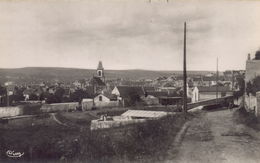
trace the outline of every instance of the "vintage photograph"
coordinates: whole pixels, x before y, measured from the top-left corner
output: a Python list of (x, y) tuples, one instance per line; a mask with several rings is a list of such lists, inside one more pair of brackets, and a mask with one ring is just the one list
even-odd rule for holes
[(256, 0), (0, 0), (0, 163), (7, 163), (260, 163), (260, 1)]

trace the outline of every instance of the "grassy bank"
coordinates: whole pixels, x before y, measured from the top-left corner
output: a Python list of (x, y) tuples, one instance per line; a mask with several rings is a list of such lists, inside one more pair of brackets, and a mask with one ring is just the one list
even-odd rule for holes
[[(123, 128), (118, 128), (95, 131), (91, 131), (86, 127), (73, 128), (57, 125), (45, 125), (42, 123), (39, 125), (35, 125), (13, 129), (7, 127), (0, 129), (0, 162), (12, 161), (14, 160), (40, 162), (52, 161), (56, 162), (60, 161), (77, 162), (117, 162), (130, 161), (155, 162), (164, 158), (166, 152), (174, 139), (175, 136), (186, 120), (182, 115), (177, 115), (175, 116), (168, 116), (159, 120), (151, 120), (144, 124), (131, 125)], [(8, 158), (5, 153), (8, 150), (13, 150), (19, 152), (24, 152), (24, 156), (18, 159)], [(50, 119), (46, 119), (46, 121), (50, 121)]]
[(245, 108), (244, 107), (240, 107), (239, 109), (234, 112), (234, 118), (237, 123), (241, 123), (246, 125), (254, 129), (259, 130), (260, 130), (260, 119), (256, 117), (254, 113), (250, 112), (247, 112)]

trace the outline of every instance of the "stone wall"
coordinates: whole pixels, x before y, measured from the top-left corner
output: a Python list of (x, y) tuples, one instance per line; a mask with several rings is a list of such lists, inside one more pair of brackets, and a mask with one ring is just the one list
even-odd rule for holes
[(219, 104), (226, 105), (224, 104), (228, 105), (229, 102), (233, 102), (233, 96), (225, 96), (227, 97), (218, 98), (218, 100), (214, 99), (209, 100), (201, 101), (194, 103), (188, 103), (187, 107), (189, 108), (187, 109), (197, 108), (195, 107), (209, 105)]
[(255, 111), (257, 104), (257, 100), (256, 96), (254, 96), (250, 94), (249, 93), (249, 97), (248, 95), (243, 95), (245, 96), (244, 101), (245, 99), (244, 104), (245, 109), (249, 112), (251, 112)]
[(82, 104), (82, 111), (84, 111), (91, 110), (93, 107), (93, 100), (91, 99), (87, 100), (82, 101), (81, 106)]
[(257, 101), (256, 109), (255, 113), (257, 117), (258, 116), (259, 118), (260, 114), (260, 91), (256, 93), (256, 97)]
[(108, 102), (99, 102), (95, 103), (95, 107), (98, 108), (111, 108), (119, 106), (119, 102), (117, 101), (110, 101)]
[(16, 106), (18, 107), (0, 107), (0, 118), (7, 117), (22, 115), (23, 113), (23, 108)]
[(79, 106), (78, 102), (73, 102), (69, 103), (62, 103), (46, 104), (42, 105), (41, 109), (40, 107), (41, 112), (53, 112), (66, 111), (70, 111), (77, 110), (75, 109)]
[(92, 120), (91, 125), (91, 130), (96, 130), (101, 129), (112, 128), (124, 126), (132, 124), (141, 123), (143, 123), (147, 121), (144, 119), (132, 119), (130, 120), (116, 120), (106, 121)]

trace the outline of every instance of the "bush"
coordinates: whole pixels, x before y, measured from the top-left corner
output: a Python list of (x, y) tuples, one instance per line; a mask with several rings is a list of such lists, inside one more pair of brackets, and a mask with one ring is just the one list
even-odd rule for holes
[(18, 149), (25, 152), (25, 155), (22, 159), (34, 162), (43, 161), (59, 161), (57, 160), (72, 162), (121, 162), (129, 160), (149, 159), (152, 163), (158, 161), (158, 157), (163, 157), (171, 144), (175, 136), (185, 121), (185, 117), (181, 116), (168, 116), (158, 120), (151, 120), (145, 123), (104, 130), (90, 131), (89, 128), (78, 128), (78, 129), (59, 126), (45, 126), (41, 125), (22, 128), (15, 130), (1, 130), (0, 132), (4, 134), (0, 136), (1, 150), (4, 150), (9, 148), (14, 149)]
[(252, 80), (252, 82), (249, 81), (247, 84), (247, 86), (246, 91), (249, 96), (249, 92), (250, 93), (255, 96), (256, 94), (256, 92), (260, 91), (260, 76), (258, 76)]
[(81, 144), (85, 144), (85, 146), (82, 146), (80, 153), (84, 154), (77, 157), (83, 156), (86, 158), (81, 158), (81, 160), (85, 160), (101, 162), (108, 162), (112, 161), (111, 158), (115, 159), (120, 162), (128, 160), (133, 161), (143, 159), (150, 159), (154, 161), (158, 161), (158, 157), (162, 157), (166, 152), (171, 144), (177, 132), (178, 132), (185, 120), (183, 116), (175, 117), (177, 116), (169, 116), (159, 120), (152, 120), (142, 124), (137, 124), (133, 126), (130, 126), (119, 129), (110, 129), (106, 131), (96, 131), (83, 136), (81, 136)]

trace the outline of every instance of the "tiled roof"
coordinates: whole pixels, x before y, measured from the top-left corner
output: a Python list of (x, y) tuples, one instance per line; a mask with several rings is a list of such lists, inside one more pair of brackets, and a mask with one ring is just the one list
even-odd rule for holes
[(125, 97), (129, 97), (129, 95), (134, 94), (141, 95), (139, 96), (144, 95), (144, 92), (142, 87), (125, 86), (117, 86), (117, 88), (120, 94), (120, 96), (124, 98)]
[(27, 89), (23, 91), (23, 94), (28, 94), (29, 95), (33, 93), (34, 93), (35, 90), (31, 88), (27, 88)]
[(151, 91), (155, 91), (155, 88), (153, 87), (143, 87), (144, 91), (146, 92)]
[(194, 76), (193, 81), (202, 81), (202, 78), (200, 77), (195, 77)]
[[(200, 93), (201, 92), (216, 92), (217, 89), (216, 86), (212, 86), (210, 87), (198, 87)], [(229, 89), (231, 88), (224, 86), (219, 86), (218, 89), (219, 92), (230, 92), (233, 91)]]
[[(203, 81), (216, 81), (217, 77), (215, 76), (204, 76), (203, 79)], [(222, 81), (225, 79), (224, 76), (219, 76), (218, 79), (219, 81), (223, 80)]]
[(168, 93), (166, 92), (152, 91), (151, 92), (147, 92), (147, 95), (151, 95), (155, 97), (166, 96), (168, 96)]
[(117, 96), (113, 94), (110, 93), (112, 92), (108, 92), (106, 91), (102, 94), (105, 96), (109, 98), (110, 99), (117, 99)]
[(214, 76), (204, 76), (203, 79), (203, 81), (216, 81), (216, 77)]
[(126, 112), (122, 114), (122, 116), (127, 117), (132, 117), (147, 118), (159, 118), (167, 115), (167, 112), (159, 111), (153, 111), (137, 110), (130, 110), (126, 111)]

